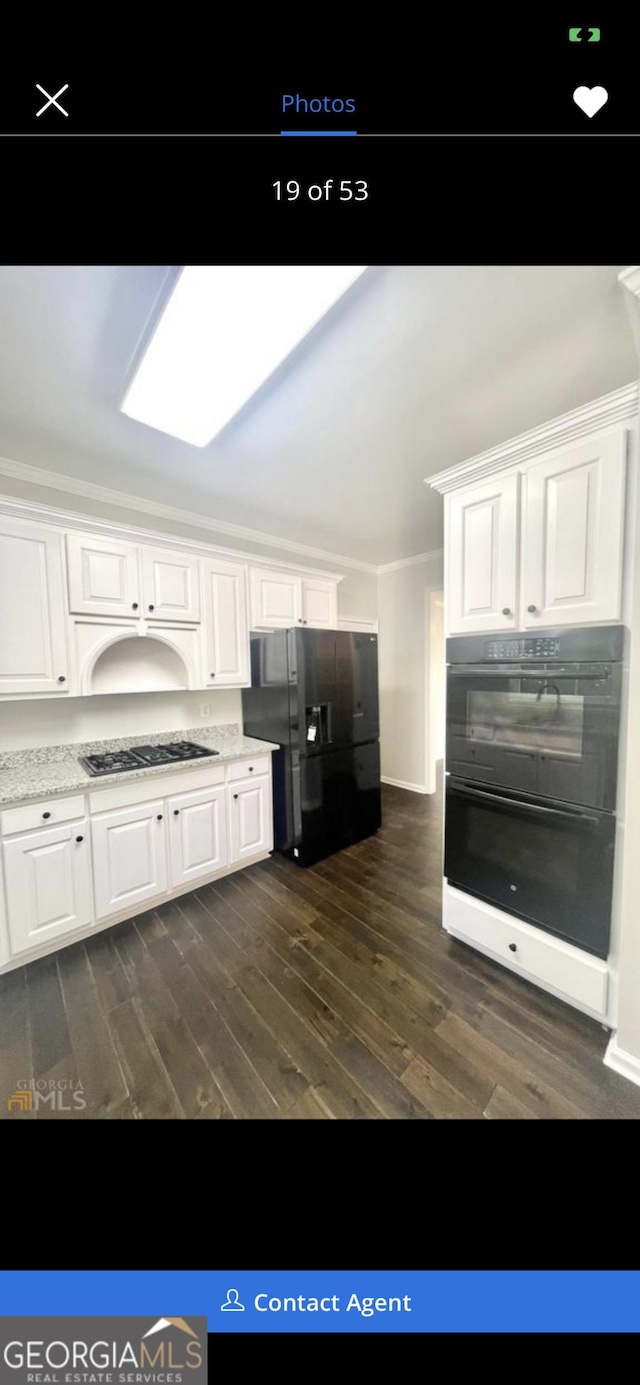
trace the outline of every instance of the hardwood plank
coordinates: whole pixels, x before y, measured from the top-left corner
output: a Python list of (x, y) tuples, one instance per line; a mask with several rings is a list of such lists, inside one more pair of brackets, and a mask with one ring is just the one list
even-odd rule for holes
[(85, 945), (86, 951), (102, 1008), (105, 1013), (119, 1005), (132, 995), (132, 988), (126, 976), (116, 949), (111, 931), (106, 931), (86, 940)]
[(481, 1107), (467, 1100), (434, 1068), (423, 1059), (416, 1056), (408, 1066), (402, 1078), (403, 1083), (412, 1094), (418, 1099), (433, 1118), (448, 1119), (480, 1119), (482, 1112)]
[[(56, 1088), (56, 1084), (65, 1083), (77, 1084), (79, 1077), (69, 1031), (59, 978), (56, 954), (33, 962), (28, 966), (27, 985), (34, 1079), (49, 1084), (43, 1091), (44, 1096)], [(59, 1110), (55, 1106), (44, 1103), (38, 1107), (37, 1119), (60, 1119), (79, 1118), (84, 1113)]]
[(19, 1082), (26, 1084), (33, 1078), (33, 1071), (28, 1006), (26, 972), (23, 968), (0, 977), (0, 1118), (35, 1119), (35, 1111), (8, 1110), (7, 1102)]
[(519, 1101), (509, 1092), (498, 1085), (495, 1088), (483, 1114), (486, 1118), (502, 1120), (520, 1119), (531, 1120), (539, 1118), (529, 1108)]
[(534, 1114), (543, 1118), (566, 1119), (581, 1119), (582, 1113), (580, 1107), (566, 1099), (561, 1093), (542, 1080), (535, 1063), (535, 1052), (529, 1055), (529, 1065), (518, 1060), (498, 1043), (493, 1041), (456, 1015), (448, 1015), (439, 1027), (439, 1032), (451, 1047), (486, 1071), (497, 1085), (502, 1086)]
[[(136, 927), (132, 927), (118, 939), (118, 951), (126, 967), (132, 969), (137, 979), (137, 992), (144, 1018), (185, 1116), (191, 1119), (212, 1103), (218, 1116), (226, 1106), (214, 1076), (167, 987)], [(164, 935), (154, 931), (155, 939)]]
[(129, 1094), (108, 1026), (100, 1006), (87, 955), (83, 947), (79, 946), (62, 950), (57, 956), (58, 970), (76, 1067), (87, 1105), (86, 1114), (92, 1117), (107, 1114), (128, 1098)]
[(108, 1023), (125, 1077), (131, 1100), (132, 1109), (136, 1117), (158, 1119), (179, 1119), (185, 1116), (148, 1026), (140, 999), (136, 995), (109, 1012)]

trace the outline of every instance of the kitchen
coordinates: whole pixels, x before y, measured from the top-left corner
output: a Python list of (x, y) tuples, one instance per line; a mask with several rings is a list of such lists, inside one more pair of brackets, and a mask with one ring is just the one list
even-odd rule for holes
[[(640, 692), (640, 572), (635, 557), (640, 270), (619, 267), (346, 267), (289, 342), (277, 340), (265, 369), (243, 316), (261, 299), (264, 340), (274, 309), (254, 270), (236, 272), (235, 322), (213, 376), (229, 383), (189, 434), (164, 390), (152, 425), (142, 372), (190, 277), (164, 266), (15, 266), (0, 273), (0, 829), (0, 1110), (9, 1119), (636, 1119), (640, 1114), (640, 1025), (632, 982), (640, 953), (630, 905), (637, 887), (632, 849), (640, 746), (630, 709)], [(446, 826), (443, 867), (443, 766), (435, 750), (428, 682), (443, 649), (430, 635), (429, 598), (444, 590), (447, 675)], [(234, 375), (238, 353), (251, 357), (245, 394)]]

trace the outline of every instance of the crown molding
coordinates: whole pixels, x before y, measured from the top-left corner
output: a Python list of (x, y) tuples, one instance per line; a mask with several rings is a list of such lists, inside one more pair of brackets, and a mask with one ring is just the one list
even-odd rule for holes
[(640, 266), (630, 266), (618, 275), (618, 281), (635, 296), (640, 296)]
[(477, 455), (444, 471), (425, 478), (425, 483), (444, 495), (469, 481), (479, 480), (517, 466), (548, 451), (552, 451), (578, 441), (586, 436), (638, 417), (639, 384), (635, 381), (579, 408), (557, 417), (494, 448)]
[(394, 571), (422, 564), (427, 561), (434, 559), (444, 559), (444, 550), (441, 548), (378, 566), (377, 570), (378, 576)]
[[(118, 491), (101, 485), (6, 458), (0, 456), (0, 474), (38, 486), (80, 496), (127, 510), (132, 510), (218, 533), (228, 535), (236, 539), (276, 548), (373, 574), (377, 574), (377, 565), (303, 544), (169, 505), (136, 495)], [(262, 555), (252, 554), (253, 558), (260, 559)], [(84, 516), (94, 522), (96, 517)], [(275, 560), (265, 558), (271, 565)]]

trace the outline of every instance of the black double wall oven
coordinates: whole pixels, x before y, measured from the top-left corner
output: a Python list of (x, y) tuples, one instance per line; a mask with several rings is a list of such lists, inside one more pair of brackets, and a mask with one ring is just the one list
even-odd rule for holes
[(550, 630), (510, 637), (460, 636), (447, 640), (447, 761), (445, 827), (445, 874), (450, 884), (601, 958), (608, 956), (615, 838), (615, 813), (624, 626), (606, 626)]

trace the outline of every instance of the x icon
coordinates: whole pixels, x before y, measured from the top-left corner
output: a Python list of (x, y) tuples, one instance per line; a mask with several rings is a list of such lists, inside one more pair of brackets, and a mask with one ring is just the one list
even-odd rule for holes
[(36, 84), (36, 88), (45, 96), (48, 98), (46, 102), (36, 114), (38, 118), (49, 106), (53, 105), (66, 117), (68, 117), (68, 113), (63, 106), (59, 105), (57, 98), (68, 89), (69, 84), (65, 84), (53, 97), (39, 84)]

